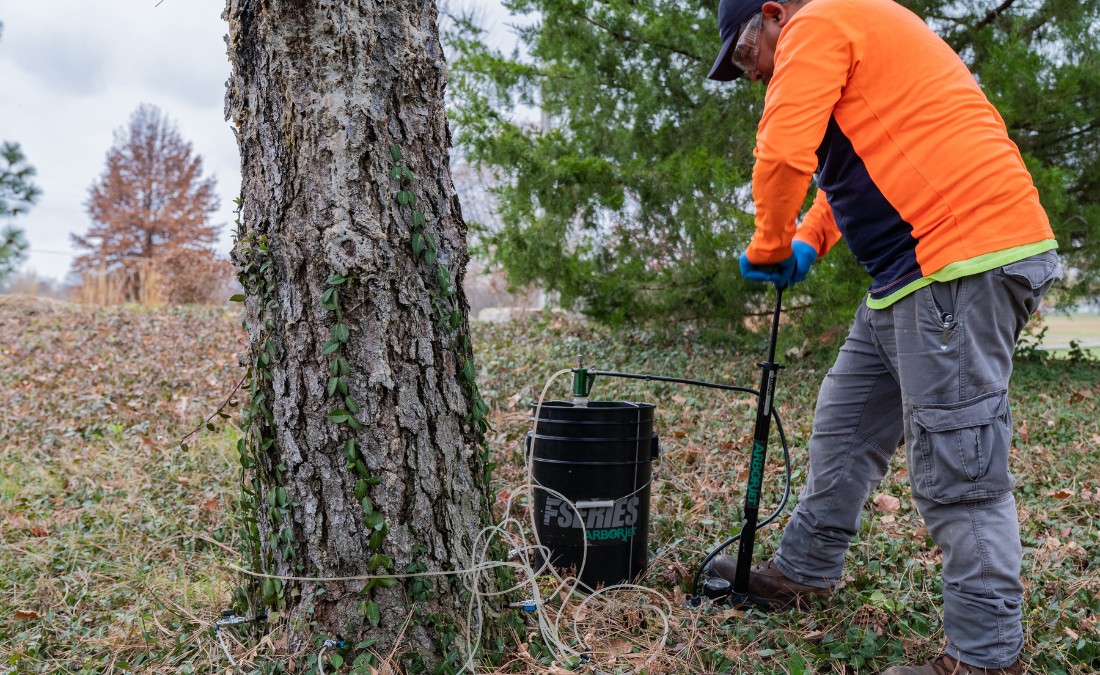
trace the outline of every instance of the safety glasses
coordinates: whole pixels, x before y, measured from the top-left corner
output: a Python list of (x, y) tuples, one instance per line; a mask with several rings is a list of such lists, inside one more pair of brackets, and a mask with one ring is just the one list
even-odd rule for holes
[(740, 35), (730, 57), (733, 64), (742, 70), (747, 72), (755, 68), (759, 50), (759, 38), (764, 18), (763, 13), (758, 13), (747, 22)]

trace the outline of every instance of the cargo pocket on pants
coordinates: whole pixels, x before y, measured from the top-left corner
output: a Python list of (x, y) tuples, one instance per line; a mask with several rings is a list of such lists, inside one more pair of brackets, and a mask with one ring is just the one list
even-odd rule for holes
[(913, 486), (925, 496), (940, 503), (981, 500), (1003, 495), (1014, 487), (1016, 481), (1008, 469), (1008, 456), (1011, 443), (1011, 423), (1006, 390), (1000, 390), (955, 404), (914, 406), (910, 417), (921, 464), (918, 482)]

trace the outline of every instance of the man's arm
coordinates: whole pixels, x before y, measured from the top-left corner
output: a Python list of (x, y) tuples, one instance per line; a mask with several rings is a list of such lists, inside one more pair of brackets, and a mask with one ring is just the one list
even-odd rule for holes
[(812, 205), (794, 236), (794, 240), (804, 242), (813, 247), (819, 257), (825, 254), (841, 238), (841, 234), (836, 224), (834, 216), (824, 191), (819, 189)]
[[(845, 23), (845, 17), (837, 17), (816, 10), (815, 3), (811, 3), (794, 17), (781, 34), (775, 57), (775, 74), (768, 86), (764, 113), (758, 130), (753, 177), (753, 194), (756, 207), (756, 230), (746, 253), (753, 265), (776, 264), (792, 255), (791, 243), (795, 236), (797, 218), (812, 176), (818, 165), (817, 150), (821, 144), (833, 110), (847, 84), (850, 72), (860, 61), (859, 46), (852, 36), (853, 28)], [(832, 213), (821, 196), (812, 211), (811, 227), (824, 233), (823, 223), (832, 221)], [(822, 253), (840, 237), (838, 233), (816, 239), (818, 253)]]

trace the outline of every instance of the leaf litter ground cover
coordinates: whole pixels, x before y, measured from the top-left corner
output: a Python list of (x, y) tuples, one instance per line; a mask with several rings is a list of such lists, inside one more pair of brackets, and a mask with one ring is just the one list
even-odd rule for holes
[[(229, 672), (233, 669), (210, 628), (240, 579), (224, 564), (239, 562), (233, 532), (239, 488), (233, 425), (203, 431), (182, 454), (177, 441), (218, 406), (240, 378), (240, 319), (229, 312), (196, 309), (82, 308), (42, 300), (0, 297), (0, 672)], [(901, 453), (865, 511), (860, 533), (849, 554), (845, 583), (832, 600), (808, 613), (768, 613), (682, 608), (695, 566), (710, 546), (735, 532), (739, 523), (755, 407), (753, 397), (665, 384), (598, 379), (592, 398), (655, 402), (663, 453), (653, 472), (649, 569), (640, 582), (666, 597), (672, 607), (669, 630), (627, 602), (613, 612), (582, 612), (577, 627), (604, 673), (629, 673), (651, 657), (648, 673), (875, 673), (888, 663), (921, 659), (941, 648), (939, 556), (911, 503)], [(1017, 497), (1025, 546), (1025, 649), (1033, 672), (1076, 674), (1100, 671), (1100, 461), (1096, 448), (1100, 440), (1100, 369), (1094, 361), (1028, 361), (1018, 365), (1013, 395)], [(756, 386), (764, 343), (739, 348), (708, 344), (691, 333), (669, 336), (642, 330), (609, 330), (556, 317), (474, 327), (481, 389), (491, 406), (494, 491), (505, 495), (523, 482), (521, 439), (529, 429), (529, 408), (548, 377), (583, 353), (590, 367), (668, 375)], [(794, 494), (805, 480), (805, 449), (822, 368), (791, 354), (779, 376), (776, 400), (792, 449)], [(497, 672), (561, 673), (533, 627), (515, 636), (516, 656)], [(760, 512), (768, 514), (781, 495), (780, 453), (774, 431)], [(238, 663), (260, 666), (262, 653), (278, 652), (278, 639), (229, 643)], [(757, 560), (765, 560), (777, 542), (778, 528), (772, 525), (758, 533)], [(568, 398), (568, 378), (560, 378), (550, 398)]]

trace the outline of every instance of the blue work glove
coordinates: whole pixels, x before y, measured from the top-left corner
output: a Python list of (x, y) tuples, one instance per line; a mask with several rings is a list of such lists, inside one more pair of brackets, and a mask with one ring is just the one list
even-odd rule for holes
[(792, 248), (793, 252), (791, 257), (795, 262), (795, 269), (790, 279), (790, 285), (804, 280), (817, 257), (817, 253), (815, 248), (809, 244), (797, 240), (792, 242)]
[(792, 255), (785, 260), (778, 263), (762, 265), (757, 265), (749, 261), (746, 252), (740, 256), (740, 270), (743, 278), (750, 281), (772, 283), (778, 287), (785, 288), (805, 279), (812, 265), (816, 260), (817, 254), (815, 248), (805, 242), (796, 241), (792, 243)]
[(796, 272), (797, 260), (794, 254), (787, 259), (778, 263), (759, 265), (753, 263), (748, 259), (747, 254), (743, 253), (740, 258), (740, 271), (743, 278), (749, 281), (771, 283), (779, 287), (785, 287), (790, 283), (793, 276)]

